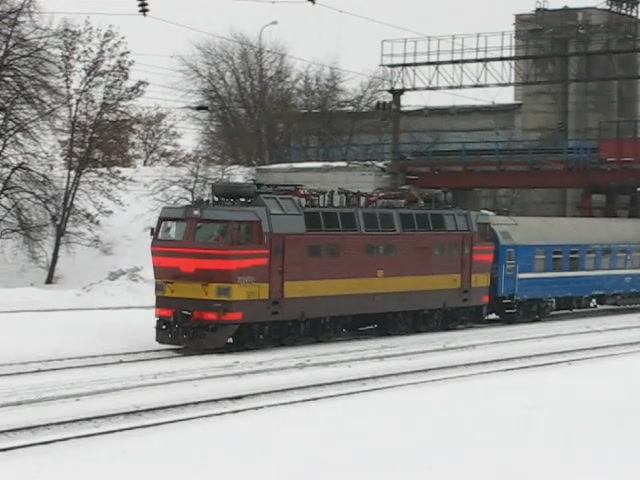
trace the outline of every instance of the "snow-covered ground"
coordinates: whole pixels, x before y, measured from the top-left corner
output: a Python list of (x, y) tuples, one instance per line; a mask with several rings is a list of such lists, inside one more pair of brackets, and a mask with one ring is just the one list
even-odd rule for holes
[[(102, 241), (99, 249), (76, 247), (73, 251), (63, 250), (58, 267), (56, 285), (44, 286), (45, 270), (31, 262), (20, 244), (7, 241), (0, 242), (0, 311), (14, 310), (117, 306), (147, 306), (153, 304), (153, 277), (149, 244), (149, 228), (155, 224), (162, 202), (152, 195), (153, 187), (160, 181), (178, 174), (175, 169), (163, 167), (141, 167), (126, 172), (133, 182), (123, 185), (121, 195), (123, 205), (109, 205), (114, 214), (102, 220), (99, 232)], [(231, 166), (224, 171), (230, 181), (240, 181), (252, 175), (249, 169)]]
[(637, 413), (640, 390), (636, 372), (640, 367), (640, 355), (608, 360), (406, 388), (339, 399), (228, 416), (48, 446), (0, 455), (0, 471), (4, 479), (69, 479), (90, 477), (95, 480), (139, 477), (157, 480), (188, 477), (210, 478), (313, 479), (365, 478), (370, 479), (551, 479), (636, 479), (640, 463), (637, 452), (640, 417)]

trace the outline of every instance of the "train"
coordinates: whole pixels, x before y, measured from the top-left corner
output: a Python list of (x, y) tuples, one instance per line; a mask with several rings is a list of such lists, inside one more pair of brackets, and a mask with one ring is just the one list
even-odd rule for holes
[(461, 209), (427, 207), (417, 199), (380, 195), (374, 198), (359, 193), (309, 192), (298, 186), (261, 186), (253, 184), (217, 184), (212, 187), (212, 200), (189, 205), (163, 207), (152, 233), (151, 252), (155, 279), (156, 339), (158, 343), (202, 350), (218, 350), (230, 344), (243, 350), (296, 344), (307, 340), (326, 341), (350, 335), (392, 335), (445, 330), (495, 319), (509, 323), (542, 319), (557, 310), (592, 308), (598, 305), (628, 305), (640, 303), (640, 220), (615, 218), (508, 217)]

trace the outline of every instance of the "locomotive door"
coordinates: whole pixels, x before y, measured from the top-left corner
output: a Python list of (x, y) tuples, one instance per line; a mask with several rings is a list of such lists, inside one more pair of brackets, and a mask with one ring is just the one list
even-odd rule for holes
[(270, 288), (270, 299), (273, 301), (279, 301), (283, 296), (284, 270), (284, 237), (280, 235), (272, 236), (271, 243), (270, 272), (269, 286)]
[(472, 249), (472, 239), (471, 235), (464, 235), (462, 241), (462, 250), (463, 254), (462, 256), (461, 276), (462, 274), (461, 283), (461, 288), (466, 295), (470, 291), (471, 285), (471, 265), (472, 257), (471, 253)]

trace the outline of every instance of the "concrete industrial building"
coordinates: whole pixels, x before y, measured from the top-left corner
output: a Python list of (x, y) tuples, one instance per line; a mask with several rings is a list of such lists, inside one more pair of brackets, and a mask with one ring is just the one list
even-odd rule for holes
[[(507, 104), (440, 107), (402, 110), (399, 116), (399, 150), (405, 160), (419, 159), (439, 154), (451, 165), (463, 164), (469, 151), (490, 151), (496, 144), (536, 146), (557, 145), (572, 145), (578, 142), (596, 142), (600, 135), (603, 123), (624, 120), (636, 121), (639, 117), (640, 62), (637, 51), (639, 22), (637, 15), (599, 8), (537, 8), (533, 13), (515, 15), (515, 32), (509, 33), (511, 63), (497, 64), (502, 68), (512, 70), (515, 102)], [(309, 161), (390, 160), (393, 154), (393, 113), (390, 109), (366, 112), (335, 112), (331, 114), (331, 139), (317, 134), (327, 127), (327, 114), (305, 114), (296, 138), (292, 139), (291, 162)], [(479, 189), (454, 191), (457, 204), (473, 208), (484, 208), (518, 215), (561, 215), (576, 216), (583, 213), (586, 195), (595, 215), (607, 209), (609, 214), (625, 215), (638, 206), (636, 189), (621, 190), (613, 197), (606, 191), (578, 189)], [(494, 55), (487, 51), (479, 55)], [(498, 78), (496, 85), (504, 85)]]

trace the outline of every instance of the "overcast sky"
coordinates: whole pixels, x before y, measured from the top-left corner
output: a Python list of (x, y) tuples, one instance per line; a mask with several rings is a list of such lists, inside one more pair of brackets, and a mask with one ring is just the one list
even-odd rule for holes
[[(380, 60), (380, 42), (387, 38), (416, 37), (412, 33), (325, 8), (331, 7), (368, 17), (426, 35), (438, 35), (513, 30), (513, 14), (534, 10), (536, 4), (534, 0), (371, 0), (318, 0), (316, 7), (305, 1), (262, 2), (231, 0), (148, 0), (150, 12), (154, 16), (180, 23), (196, 29), (223, 35), (235, 30), (256, 36), (263, 25), (277, 19), (278, 25), (265, 29), (264, 40), (278, 40), (285, 43), (292, 55), (325, 63), (335, 63), (342, 68), (369, 73), (376, 69)], [(206, 34), (198, 33), (140, 16), (95, 16), (91, 18), (97, 24), (113, 24), (125, 35), (137, 62), (136, 77), (150, 81), (148, 96), (167, 107), (190, 103), (179, 90), (179, 73), (165, 69), (177, 67), (173, 56), (188, 53), (194, 41), (206, 38)], [(137, 12), (137, 0), (40, 0), (41, 10), (60, 12), (95, 12), (129, 14)], [(465, 97), (432, 93), (416, 95), (408, 99), (410, 104), (474, 103)], [(456, 93), (493, 101), (509, 101), (509, 92), (476, 90)], [(595, 0), (550, 1), (551, 8), (590, 6), (602, 3)], [(77, 19), (82, 21), (83, 15), (73, 15)]]

